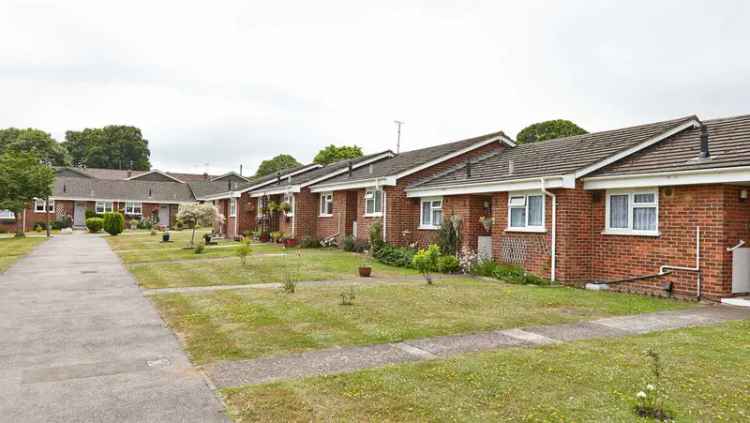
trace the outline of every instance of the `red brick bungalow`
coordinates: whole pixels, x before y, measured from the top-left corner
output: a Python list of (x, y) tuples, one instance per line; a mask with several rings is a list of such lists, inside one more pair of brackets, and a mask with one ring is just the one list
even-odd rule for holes
[(627, 128), (510, 147), (458, 164), (437, 175), (414, 182), (406, 191), (411, 215), (420, 220), (420, 228), (435, 229), (435, 222), (454, 214), (463, 218), (463, 244), (503, 262), (516, 263), (537, 274), (566, 283), (609, 282), (612, 288), (662, 292), (669, 287), (677, 296), (715, 299), (750, 292), (750, 249), (728, 250), (750, 239), (750, 205), (747, 198), (750, 181), (750, 116), (701, 121), (696, 115), (684, 118)]
[[(391, 158), (364, 166), (317, 183), (311, 186), (310, 195), (315, 206), (317, 221), (310, 222), (306, 227), (315, 227), (317, 237), (322, 238), (339, 234), (352, 235), (356, 238), (365, 240), (369, 238), (370, 226), (375, 222), (382, 222), (384, 239), (391, 244), (407, 245), (430, 237), (439, 223), (440, 218), (428, 227), (419, 224), (419, 201), (407, 198), (405, 189), (414, 182), (436, 174), (470, 158), (475, 159), (516, 146), (502, 131), (477, 137), (401, 153)], [(436, 202), (436, 211), (441, 206)]]

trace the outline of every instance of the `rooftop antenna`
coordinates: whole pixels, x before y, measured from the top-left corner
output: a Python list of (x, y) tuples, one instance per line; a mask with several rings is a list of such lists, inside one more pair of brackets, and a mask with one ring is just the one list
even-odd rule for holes
[(396, 153), (399, 154), (400, 152), (400, 145), (401, 131), (401, 127), (405, 122), (397, 120), (394, 120), (394, 122), (397, 126), (397, 144)]

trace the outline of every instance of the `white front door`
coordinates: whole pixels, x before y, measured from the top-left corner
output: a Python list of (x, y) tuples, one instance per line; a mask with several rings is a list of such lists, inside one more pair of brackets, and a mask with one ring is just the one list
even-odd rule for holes
[(169, 220), (170, 218), (170, 207), (171, 206), (162, 204), (159, 209), (159, 224), (162, 225), (169, 226), (170, 224)]
[(86, 217), (85, 215), (87, 208), (87, 204), (84, 202), (75, 202), (74, 209), (74, 226), (79, 227), (85, 226), (85, 221)]

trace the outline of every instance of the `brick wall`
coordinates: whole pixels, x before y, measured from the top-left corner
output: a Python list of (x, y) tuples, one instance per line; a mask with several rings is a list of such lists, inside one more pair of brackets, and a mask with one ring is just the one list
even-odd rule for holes
[(306, 237), (317, 238), (318, 224), (318, 203), (319, 195), (311, 193), (309, 188), (303, 188), (300, 193), (295, 193), (295, 237), (301, 240)]
[[(36, 213), (33, 208), (33, 202), (21, 213), (17, 217), (18, 224), (23, 226), (25, 214), (25, 223), (24, 232), (32, 231), (35, 223), (46, 223), (47, 219), (47, 214), (43, 212), (41, 213)], [(57, 200), (55, 203), (55, 213), (49, 213), (49, 221), (52, 222), (66, 215), (73, 217), (73, 202), (68, 200)], [(6, 232), (10, 233), (17, 231), (16, 220), (11, 219), (7, 220), (0, 220), (0, 232)]]

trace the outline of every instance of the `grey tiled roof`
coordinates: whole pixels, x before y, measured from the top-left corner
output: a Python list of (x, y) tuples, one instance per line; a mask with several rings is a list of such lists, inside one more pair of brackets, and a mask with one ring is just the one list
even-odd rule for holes
[[(200, 199), (207, 196), (219, 194), (232, 191), (227, 181), (217, 181), (213, 182), (205, 181), (188, 182), (188, 184), (196, 198)], [(237, 188), (238, 185), (233, 185), (233, 188)]]
[(196, 200), (187, 184), (167, 182), (131, 181), (73, 177), (57, 177), (54, 182), (53, 195), (55, 197), (98, 200), (127, 200), (147, 202), (191, 202)]
[(403, 152), (390, 159), (378, 162), (372, 166), (372, 173), (369, 166), (362, 167), (354, 171), (351, 176), (344, 174), (323, 182), (324, 184), (345, 182), (363, 180), (382, 177), (392, 176), (416, 167), (454, 152), (471, 146), (478, 143), (505, 135), (502, 131), (496, 132), (472, 138), (454, 142), (442, 144), (426, 148)]
[[(366, 155), (355, 159), (338, 161), (316, 169), (287, 178), (282, 178), (280, 182), (275, 182), (254, 191), (261, 191), (279, 188), (301, 184), (315, 180), (326, 176), (337, 171), (340, 171), (348, 167), (349, 162), (356, 166), (358, 164), (376, 157), (391, 152), (388, 150), (382, 152)], [(375, 166), (383, 161), (388, 161), (388, 159), (384, 159), (375, 163)], [(357, 168), (352, 172), (357, 172)]]
[(702, 121), (708, 130), (710, 159), (704, 160), (694, 160), (699, 156), (701, 128), (690, 129), (595, 172), (591, 176), (609, 176), (633, 174), (691, 170), (743, 166), (750, 166), (750, 115)]
[[(691, 120), (697, 120), (696, 116), (688, 116), (683, 118), (643, 125), (519, 145), (485, 157), (481, 160), (473, 161), (471, 165), (471, 178), (466, 177), (465, 163), (456, 166), (448, 171), (414, 184), (412, 187), (437, 187), (449, 185), (468, 185), (481, 182), (506, 181), (519, 179), (569, 174), (601, 161), (681, 125)], [(513, 172), (509, 173), (509, 164), (512, 160)]]

